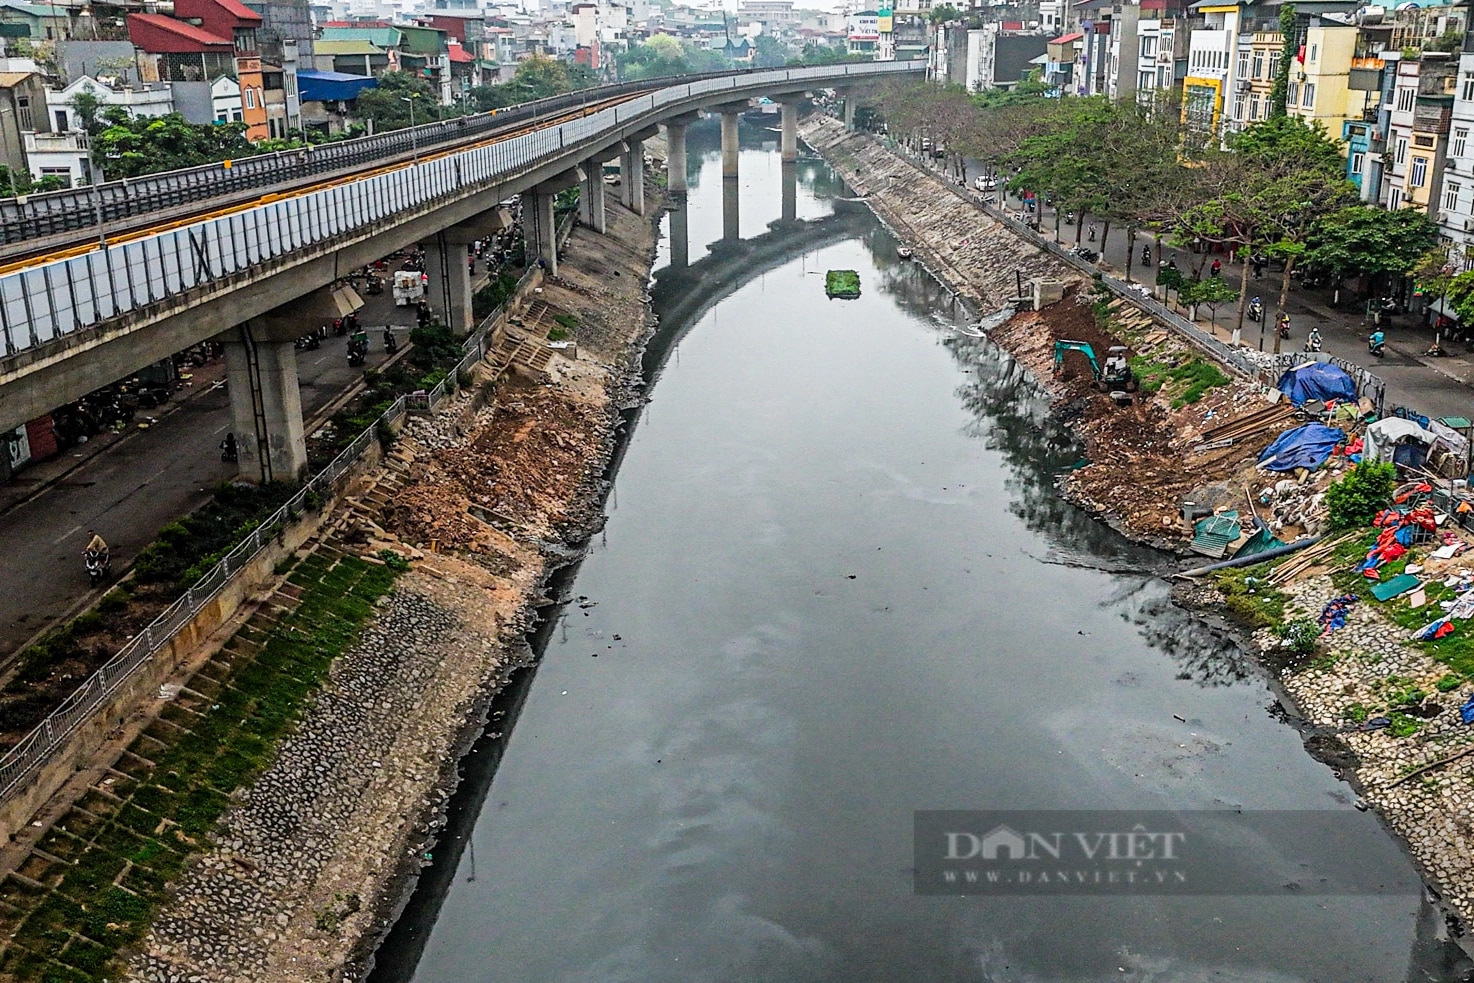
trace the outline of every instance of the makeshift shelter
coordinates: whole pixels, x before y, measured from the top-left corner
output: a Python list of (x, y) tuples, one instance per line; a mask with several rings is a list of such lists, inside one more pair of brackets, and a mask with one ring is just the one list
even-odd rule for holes
[(1337, 446), (1346, 440), (1346, 434), (1341, 430), (1313, 422), (1282, 433), (1258, 458), (1259, 466), (1266, 470), (1283, 472), (1301, 468), (1316, 469), (1329, 458)]
[(1277, 388), (1289, 397), (1292, 403), (1298, 407), (1308, 400), (1315, 399), (1325, 403), (1336, 401), (1355, 401), (1357, 396), (1355, 382), (1349, 374), (1334, 364), (1327, 362), (1307, 362), (1289, 369), (1281, 376)]
[(1369, 425), (1365, 431), (1363, 460), (1367, 462), (1394, 461), (1414, 467), (1420, 467), (1428, 449), (1438, 438), (1436, 434), (1413, 421), (1394, 417), (1389, 417)]

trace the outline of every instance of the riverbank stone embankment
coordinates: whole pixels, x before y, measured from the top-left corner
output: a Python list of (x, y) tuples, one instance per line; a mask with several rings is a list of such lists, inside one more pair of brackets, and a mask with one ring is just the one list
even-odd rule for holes
[[(359, 978), (432, 851), (456, 777), (456, 762), (484, 727), (491, 698), (532, 655), (526, 643), (549, 576), (596, 526), (620, 405), (630, 400), (639, 347), (649, 332), (646, 288), (655, 246), (652, 219), (611, 207), (608, 238), (577, 228), (566, 246), (558, 278), (547, 278), (506, 324), (505, 366), (477, 368), (479, 379), (448, 412), (410, 420), (393, 451), (394, 480), (352, 502), (332, 522), (336, 543), (373, 561), (408, 565), (356, 644), (346, 652), (270, 767), (243, 791), (214, 834), (212, 847), (186, 870), (131, 962), (128, 980), (313, 981)], [(551, 357), (542, 351), (550, 338), (562, 342)]]

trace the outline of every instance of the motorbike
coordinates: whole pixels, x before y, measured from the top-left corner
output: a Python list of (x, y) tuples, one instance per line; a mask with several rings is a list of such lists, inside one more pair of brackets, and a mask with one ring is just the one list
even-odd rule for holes
[(1288, 316), (1282, 315), (1278, 323), (1278, 334), (1281, 339), (1288, 339), (1290, 336), (1290, 320)]
[(384, 338), (385, 349), (387, 354), (391, 356), (397, 353), (399, 346), (397, 339), (391, 330), (386, 328)]
[(366, 336), (357, 333), (349, 342), (347, 353), (347, 359), (350, 367), (364, 366), (368, 352), (368, 341)]
[(1076, 246), (1072, 251), (1078, 256), (1088, 262), (1095, 262), (1099, 257), (1100, 253), (1081, 246)]
[(294, 345), (295, 349), (299, 351), (305, 351), (316, 350), (320, 348), (321, 343), (317, 333), (313, 332), (298, 338)]
[(1144, 245), (1141, 252), (1141, 265), (1144, 267), (1152, 267), (1152, 258), (1151, 247)]
[(228, 433), (226, 437), (221, 443), (221, 462), (234, 463), (238, 461), (238, 450), (236, 440), (233, 433)]
[(110, 570), (110, 554), (108, 550), (84, 550), (84, 564), (92, 586), (97, 586), (105, 580)]
[(1369, 336), (1368, 343), (1368, 351), (1373, 357), (1381, 358), (1385, 356), (1385, 334), (1381, 331), (1375, 331)]
[(1319, 353), (1322, 349), (1322, 341), (1318, 330), (1312, 329), (1307, 338), (1304, 344), (1303, 349), (1305, 353)]
[(1250, 302), (1247, 309), (1247, 316), (1249, 320), (1256, 322), (1261, 322), (1263, 315), (1263, 304), (1259, 297), (1254, 297)]
[(334, 318), (332, 325), (333, 335), (336, 337), (343, 337), (348, 333), (348, 329), (343, 318)]

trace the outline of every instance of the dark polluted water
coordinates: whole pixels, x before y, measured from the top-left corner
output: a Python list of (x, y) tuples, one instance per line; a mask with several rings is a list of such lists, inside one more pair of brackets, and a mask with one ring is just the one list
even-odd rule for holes
[[(913, 892), (912, 822), (916, 810), (1335, 810), (1352, 830), (1347, 863), (1388, 857), (1409, 884), (1410, 866), (1372, 816), (1354, 812), (1346, 786), (1304, 752), (1299, 734), (1272, 714), (1273, 693), (1233, 647), (1170, 605), (1153, 553), (1133, 547), (1053, 495), (1053, 480), (1079, 453), (1046, 419), (1047, 401), (1009, 358), (961, 330), (974, 320), (923, 269), (896, 259), (894, 240), (813, 160), (801, 161), (791, 213), (811, 224), (802, 231), (765, 235), (784, 206), (775, 134), (753, 127), (740, 161), (738, 243), (722, 242), (725, 213), (714, 126), (692, 127), (685, 269), (671, 269), (671, 242), (662, 243), (655, 296), (663, 327), (649, 358), (657, 381), (622, 454), (607, 527), (567, 591), (588, 599), (562, 608), (540, 637), (543, 661), (499, 707), (505, 739), (479, 745), (433, 868), (379, 957), (376, 979), (434, 983), (991, 981), (1386, 981), (1455, 979), (1455, 955), (1414, 890), (1355, 895), (922, 897)], [(824, 270), (858, 269), (864, 294), (849, 303), (824, 298)]]

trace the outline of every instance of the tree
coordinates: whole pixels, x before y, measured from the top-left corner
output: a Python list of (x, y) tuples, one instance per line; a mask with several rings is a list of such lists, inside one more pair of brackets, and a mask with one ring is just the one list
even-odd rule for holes
[(1378, 277), (1406, 276), (1438, 241), (1437, 226), (1425, 212), (1417, 209), (1386, 210), (1376, 206), (1361, 204), (1343, 208), (1317, 222), (1310, 237), (1305, 261), (1329, 268), (1338, 281), (1358, 272), (1367, 279), (1363, 289), (1369, 297)]
[(1179, 289), (1179, 301), (1193, 307), (1204, 305), (1210, 306), (1210, 324), (1216, 327), (1216, 311), (1218, 306), (1239, 296), (1239, 292), (1231, 286), (1220, 276), (1212, 276), (1205, 279), (1186, 283)]
[(937, 25), (949, 22), (962, 20), (963, 14), (958, 8), (949, 3), (944, 3), (931, 9), (928, 18), (931, 24)]
[(566, 66), (561, 61), (548, 55), (536, 54), (520, 62), (513, 79), (505, 84), (513, 88), (518, 97), (515, 101), (519, 103), (550, 97), (572, 91), (573, 85)]
[(104, 113), (105, 126), (92, 140), (92, 162), (110, 180), (217, 162), (230, 158), (250, 155), (257, 151), (245, 137), (245, 126), (241, 123), (203, 125), (189, 123), (178, 112), (155, 118), (133, 118), (119, 107), (109, 107)]
[(753, 64), (755, 68), (774, 68), (786, 66), (789, 59), (789, 48), (774, 37), (766, 34), (759, 34), (754, 40), (755, 52)]
[(1249, 164), (1279, 174), (1295, 171), (1313, 170), (1344, 179), (1346, 172), (1346, 158), (1344, 150), (1319, 121), (1308, 123), (1300, 118), (1281, 115), (1251, 125), (1230, 139), (1229, 147)]
[[(410, 72), (394, 71), (379, 76), (376, 88), (363, 91), (356, 100), (357, 115), (366, 120), (372, 120), (376, 133), (409, 127), (412, 114), (415, 125), (441, 119), (442, 108), (439, 104), (438, 94), (426, 80)], [(413, 99), (413, 111), (410, 104), (405, 99)]]
[(1287, 116), (1288, 83), (1291, 70), (1299, 53), (1298, 40), (1298, 27), (1296, 10), (1293, 4), (1284, 4), (1279, 11), (1279, 27), (1284, 40), (1278, 70), (1275, 75), (1269, 98), (1268, 112), (1271, 118)]
[(661, 76), (687, 73), (692, 70), (685, 48), (677, 38), (666, 34), (655, 34), (618, 56), (617, 63), (620, 78), (627, 80), (637, 80)]
[(101, 131), (103, 125), (102, 114), (104, 106), (102, 100), (89, 89), (83, 88), (77, 92), (70, 102), (70, 106), (76, 114), (84, 130), (94, 136)]

